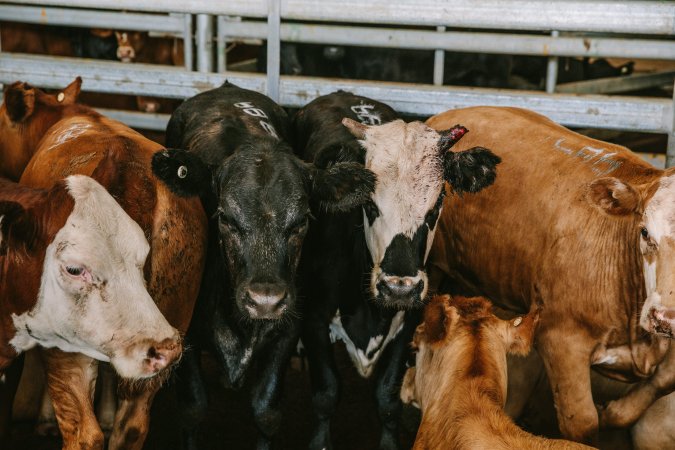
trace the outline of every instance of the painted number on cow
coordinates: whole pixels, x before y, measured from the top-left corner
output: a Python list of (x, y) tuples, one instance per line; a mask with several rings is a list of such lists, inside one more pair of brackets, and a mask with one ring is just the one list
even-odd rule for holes
[(579, 159), (583, 162), (591, 166), (591, 170), (596, 174), (600, 176), (604, 176), (614, 171), (622, 165), (622, 161), (617, 161), (612, 159), (618, 152), (608, 152), (606, 149), (593, 147), (588, 145), (578, 149), (566, 146), (564, 138), (560, 138), (553, 144), (556, 150)]
[(375, 110), (375, 106), (366, 104), (359, 104), (351, 107), (351, 110), (357, 115), (358, 119), (362, 124), (369, 125), (381, 125), (381, 120), (380, 115)]
[(240, 109), (245, 113), (250, 116), (258, 118), (262, 118), (259, 122), (260, 125), (267, 133), (276, 138), (278, 138), (278, 134), (272, 124), (267, 121), (262, 119), (268, 119), (268, 117), (264, 111), (256, 107), (250, 102), (240, 102), (233, 105)]

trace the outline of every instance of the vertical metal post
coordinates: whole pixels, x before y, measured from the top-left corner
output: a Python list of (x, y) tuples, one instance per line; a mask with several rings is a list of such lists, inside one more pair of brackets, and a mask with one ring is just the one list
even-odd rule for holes
[(221, 73), (227, 71), (226, 48), (226, 17), (221, 15), (217, 16), (217, 58), (216, 56), (217, 64), (217, 72)]
[[(434, 55), (434, 62), (433, 85), (443, 85), (444, 75), (444, 57), (445, 49), (436, 49)], [(439, 32), (443, 32), (447, 29), (445, 26), (439, 26), (435, 29)]]
[(674, 84), (673, 102), (672, 113), (673, 116), (671, 120), (671, 125), (668, 140), (666, 158), (666, 168), (672, 167), (675, 163), (675, 82)]
[(184, 14), (183, 34), (184, 52), (184, 60), (185, 68), (190, 71), (194, 70), (193, 41), (193, 37), (192, 14)]
[[(546, 78), (546, 93), (554, 93), (557, 81), (558, 67), (558, 56), (548, 57), (547, 71)], [(555, 38), (559, 36), (559, 31), (555, 30), (551, 32), (551, 36)]]
[(197, 31), (196, 35), (197, 53), (197, 70), (200, 72), (213, 72), (213, 25), (212, 16), (205, 14), (197, 14)]
[(267, 79), (266, 94), (273, 100), (279, 102), (280, 64), (280, 0), (268, 0), (268, 25), (267, 48)]

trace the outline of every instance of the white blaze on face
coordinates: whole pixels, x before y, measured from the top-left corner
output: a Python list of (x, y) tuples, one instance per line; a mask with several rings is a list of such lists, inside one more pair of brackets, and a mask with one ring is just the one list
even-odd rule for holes
[(641, 250), (643, 254), (644, 274), (647, 298), (641, 312), (641, 325), (646, 329), (650, 330), (650, 311), (656, 310), (655, 314), (658, 319), (665, 319), (662, 315), (665, 309), (675, 310), (675, 299), (672, 295), (675, 285), (675, 274), (672, 266), (675, 253), (675, 174), (661, 178), (657, 189), (647, 203), (643, 217), (643, 223), (648, 233), (648, 239), (641, 237)]
[(69, 192), (75, 201), (73, 211), (46, 250), (41, 283), (36, 305), (30, 312), (12, 316), (17, 332), (11, 343), (19, 352), (35, 346), (56, 347), (68, 352), (79, 352), (103, 361), (110, 361), (122, 377), (137, 378), (154, 375), (142, 367), (151, 343), (177, 337), (176, 330), (169, 325), (146, 290), (143, 275), (143, 267), (150, 248), (141, 229), (100, 184), (88, 177), (76, 175), (67, 178)]
[[(419, 122), (406, 123), (400, 119), (396, 121), (367, 129), (365, 138), (361, 143), (366, 151), (365, 166), (376, 174), (378, 182), (372, 198), (380, 213), (371, 226), (364, 214), (364, 222), (366, 241), (375, 266), (379, 266), (392, 239), (398, 234), (411, 238), (424, 223), (426, 214), (433, 208), (444, 185), (442, 159), (439, 153), (439, 134), (430, 128)], [(429, 231), (428, 244), (433, 238), (435, 229)]]

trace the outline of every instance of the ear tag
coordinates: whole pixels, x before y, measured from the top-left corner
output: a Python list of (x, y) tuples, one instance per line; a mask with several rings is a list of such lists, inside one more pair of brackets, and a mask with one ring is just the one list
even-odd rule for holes
[(183, 165), (182, 165), (178, 167), (177, 173), (178, 177), (182, 179), (186, 178), (188, 171), (187, 167)]
[(522, 317), (518, 317), (514, 319), (512, 323), (514, 327), (518, 327), (522, 322), (523, 321)]
[(65, 94), (62, 92), (60, 92), (57, 97), (57, 101), (62, 103), (65, 98)]

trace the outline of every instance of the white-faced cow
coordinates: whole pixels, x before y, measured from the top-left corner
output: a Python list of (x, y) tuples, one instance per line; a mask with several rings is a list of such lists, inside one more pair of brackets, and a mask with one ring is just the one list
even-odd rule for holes
[(319, 420), (309, 447), (315, 449), (330, 448), (330, 420), (338, 400), (337, 370), (332, 355), (331, 340), (342, 339), (360, 375), (368, 377), (374, 374), (378, 412), (383, 425), (380, 448), (398, 448), (398, 419), (401, 407), (398, 391), (409, 353), (409, 343), (419, 319), (419, 311), (429, 290), (424, 265), (435, 231), (447, 180), (455, 193), (476, 192), (493, 182), (498, 158), (484, 148), (476, 148), (460, 153), (450, 152), (450, 148), (467, 130), (459, 126), (439, 133), (419, 122), (404, 123), (388, 105), (344, 92), (337, 92), (314, 100), (297, 113), (294, 122), (299, 151), (306, 160), (328, 170), (347, 161), (364, 166), (375, 173), (378, 181), (374, 192), (363, 207), (345, 213), (320, 207), (311, 226), (301, 264), (307, 300), (302, 340), (306, 349), (312, 378), (313, 406)]
[[(167, 129), (167, 145), (184, 149), (158, 153), (152, 162), (155, 173), (173, 190), (184, 195), (200, 194), (211, 220), (206, 271), (198, 303), (187, 340), (193, 344), (210, 348), (218, 359), (228, 383), (234, 388), (249, 385), (255, 422), (260, 433), (259, 448), (268, 448), (280, 425), (280, 394), (286, 367), (300, 332), (300, 305), (296, 293), (295, 280), (301, 249), (309, 224), (311, 213), (310, 201), (338, 211), (348, 210), (367, 201), (374, 188), (375, 176), (361, 165), (351, 162), (336, 164), (329, 168), (319, 168), (303, 162), (295, 156), (289, 144), (289, 120), (284, 110), (264, 95), (238, 87), (226, 82), (223, 86), (188, 99), (173, 114)], [(187, 395), (185, 411), (197, 411), (184, 419), (189, 444), (192, 429), (205, 408), (203, 388), (198, 376), (195, 352), (187, 355), (181, 378), (186, 384), (182, 389)]]
[[(476, 132), (460, 144), (466, 147), (479, 142), (490, 147), (503, 161), (498, 180), (492, 188), (458, 202), (455, 198), (447, 199), (429, 261), (434, 281), (446, 276), (462, 289), (492, 298), (497, 305), (516, 312), (525, 312), (533, 301), (540, 300), (544, 306), (536, 344), (545, 364), (555, 398), (560, 428), (565, 438), (594, 441), (599, 425), (628, 426), (657, 398), (675, 386), (675, 356), (669, 348), (675, 322), (675, 278), (673, 271), (675, 244), (675, 170), (657, 170), (626, 148), (581, 136), (533, 112), (512, 108), (480, 107), (450, 111), (428, 119), (429, 126), (440, 130), (459, 120)], [(611, 402), (599, 417), (591, 395), (590, 364), (611, 376), (640, 381), (624, 398)]]
[(88, 177), (79, 175), (69, 177), (49, 190), (33, 189), (0, 179), (0, 308), (0, 374), (17, 355), (35, 346), (56, 347), (67, 352), (80, 352), (98, 360), (109, 361), (122, 376), (129, 378), (145, 378), (153, 376), (180, 356), (181, 348), (179, 333), (165, 320), (145, 288), (142, 269), (150, 248), (142, 231), (100, 184)]

